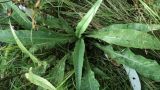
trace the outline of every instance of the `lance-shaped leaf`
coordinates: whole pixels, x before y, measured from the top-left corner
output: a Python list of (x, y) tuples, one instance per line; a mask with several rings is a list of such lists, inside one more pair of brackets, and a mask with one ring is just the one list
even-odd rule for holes
[(82, 70), (83, 66), (84, 56), (85, 47), (84, 40), (83, 39), (79, 39), (76, 43), (73, 54), (73, 61), (75, 73), (76, 85), (76, 89), (79, 90), (80, 90), (81, 84)]
[(135, 30), (122, 29), (118, 29), (110, 30), (104, 29), (102, 30), (101, 30), (94, 32), (87, 36), (89, 37), (96, 38), (104, 41), (110, 44), (121, 45), (119, 46), (130, 47), (136, 48), (147, 49), (153, 49), (160, 50), (160, 41), (158, 40), (159, 39), (151, 35), (144, 32), (137, 31)]
[(76, 28), (76, 33), (75, 33), (78, 38), (80, 38), (82, 33), (84, 33), (88, 26), (91, 21), (96, 13), (102, 1), (103, 0), (97, 0), (97, 1), (87, 13), (78, 24)]
[(90, 70), (89, 69), (82, 79), (82, 81), (81, 90), (99, 90), (99, 84), (97, 80), (95, 79), (94, 72)]
[(160, 25), (156, 24), (149, 24), (135, 23), (130, 23), (126, 24), (114, 24), (107, 27), (107, 29), (111, 30), (118, 29), (126, 29), (135, 30), (139, 31), (146, 32), (157, 30), (160, 30)]
[(17, 45), (18, 45), (22, 52), (26, 53), (29, 57), (30, 55), (30, 57), (35, 64), (36, 62), (39, 66), (43, 65), (46, 65), (46, 62), (42, 63), (42, 62), (38, 60), (38, 58), (33, 55), (26, 49), (17, 36), (15, 32), (15, 31), (11, 25), (11, 24), (10, 22), (10, 27), (13, 37), (13, 38), (15, 41)]
[(30, 20), (27, 18), (26, 14), (21, 11), (14, 3), (13, 4), (11, 0), (10, 2), (2, 3), (3, 8), (6, 9), (6, 12), (8, 8), (8, 10), (12, 9), (13, 11), (13, 13), (11, 15), (12, 18), (19, 23), (19, 24), (27, 29), (31, 29), (32, 28), (32, 24)]
[(130, 67), (131, 68), (135, 69), (136, 71), (145, 77), (147, 77), (157, 81), (160, 81), (160, 65), (154, 60), (148, 59), (144, 57), (139, 55), (135, 55), (131, 50), (127, 49), (121, 52), (119, 51), (114, 51), (112, 47), (110, 46), (104, 46), (96, 45), (105, 52), (105, 54), (106, 54), (111, 58), (113, 59), (111, 60), (116, 60), (118, 63), (123, 64)]
[[(23, 30), (22, 30), (15, 31), (16, 34), (20, 40), (24, 45), (30, 45), (45, 46), (53, 46), (57, 44), (59, 45), (60, 44), (64, 44), (68, 42), (69, 41), (73, 40), (72, 36), (64, 34), (54, 33), (56, 32), (42, 31), (35, 31)], [(0, 30), (0, 41), (3, 42), (14, 44), (16, 44), (16, 41), (14, 39), (12, 34), (10, 30)]]
[(69, 55), (65, 55), (62, 59), (58, 61), (58, 62), (55, 66), (50, 72), (52, 72), (48, 75), (46, 76), (49, 77), (53, 77), (51, 78), (50, 79), (50, 80), (53, 84), (57, 86), (62, 82), (64, 78), (65, 66), (65, 62), (68, 56)]
[(47, 80), (35, 74), (33, 74), (31, 70), (32, 70), (30, 67), (29, 73), (26, 73), (25, 75), (28, 80), (32, 83), (36, 85), (44, 88), (44, 89), (51, 90), (56, 90), (56, 88)]

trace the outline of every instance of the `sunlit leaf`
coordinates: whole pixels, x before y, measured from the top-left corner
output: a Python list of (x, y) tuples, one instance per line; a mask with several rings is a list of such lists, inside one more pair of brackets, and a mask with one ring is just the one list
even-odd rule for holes
[(36, 85), (44, 88), (45, 89), (52, 90), (56, 90), (56, 88), (47, 80), (37, 75), (32, 73), (31, 69), (30, 67), (29, 73), (26, 73), (25, 75), (28, 80), (32, 83)]
[(103, 0), (97, 0), (97, 1), (87, 13), (78, 24), (76, 28), (76, 36), (80, 38), (82, 33), (84, 33), (88, 26), (91, 21), (96, 13), (102, 1)]
[(102, 40), (110, 44), (121, 45), (119, 46), (130, 47), (136, 48), (147, 49), (155, 49), (160, 50), (160, 43), (159, 39), (151, 35), (144, 32), (136, 31), (137, 30), (122, 29), (118, 29), (110, 30), (105, 29), (101, 30), (94, 32), (87, 36), (90, 37)]
[(73, 61), (75, 73), (76, 85), (76, 89), (79, 90), (80, 90), (81, 84), (82, 70), (83, 66), (84, 56), (85, 46), (84, 41), (85, 40), (81, 39), (77, 41), (74, 49), (73, 56)]

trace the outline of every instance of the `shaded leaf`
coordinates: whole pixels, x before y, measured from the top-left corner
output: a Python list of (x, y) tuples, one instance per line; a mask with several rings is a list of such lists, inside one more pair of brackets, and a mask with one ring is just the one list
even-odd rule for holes
[[(74, 74), (74, 70), (70, 70), (72, 71), (69, 71), (66, 75), (64, 80), (57, 86), (57, 90), (67, 90), (62, 88), (62, 87), (67, 80)], [(65, 88), (65, 87), (64, 86), (64, 88)]]
[[(68, 42), (74, 39), (69, 35), (56, 33), (55, 32), (43, 31), (35, 31), (23, 30), (19, 30), (14, 32), (16, 33), (16, 34), (20, 40), (24, 45), (32, 45), (43, 46), (47, 47), (48, 46), (53, 46), (57, 44), (60, 45), (58, 44), (63, 44)], [(3, 42), (9, 43), (16, 44), (16, 43), (10, 30), (0, 30), (0, 41)]]
[(26, 73), (25, 75), (28, 80), (32, 83), (36, 85), (44, 88), (45, 89), (52, 90), (56, 90), (56, 88), (47, 80), (37, 75), (32, 73), (31, 69), (30, 67), (29, 73)]
[(97, 80), (95, 79), (94, 72), (90, 70), (89, 69), (82, 79), (82, 81), (81, 90), (99, 90), (99, 86), (100, 86)]
[(136, 30), (120, 29), (110, 30), (105, 29), (101, 30), (94, 32), (87, 36), (89, 37), (96, 38), (104, 41), (110, 44), (121, 45), (119, 46), (130, 47), (136, 48), (147, 49), (153, 49), (160, 50), (160, 41), (155, 37), (151, 35), (144, 32), (136, 31)]
[(95, 74), (95, 75), (99, 76), (104, 79), (110, 79), (109, 75), (108, 77), (107, 74), (98, 68), (94, 66), (93, 71)]
[(146, 77), (153, 79), (153, 80), (160, 81), (160, 65), (154, 60), (148, 59), (142, 56), (138, 55), (136, 55), (131, 51), (128, 49), (124, 49), (126, 50), (119, 52), (121, 51), (114, 51), (112, 47), (110, 46), (104, 47), (106, 46), (99, 46), (99, 45), (97, 46), (105, 52), (105, 54), (106, 54), (111, 58), (117, 61), (118, 63), (123, 64), (130, 67), (131, 68), (135, 69), (137, 72)]
[(88, 26), (91, 21), (96, 13), (102, 1), (103, 0), (97, 0), (97, 1), (87, 13), (78, 24), (76, 28), (76, 35), (79, 39), (80, 38), (82, 33), (84, 33)]
[(84, 40), (83, 39), (79, 39), (76, 43), (73, 54), (73, 61), (75, 73), (76, 85), (76, 89), (79, 90), (80, 90), (81, 84), (82, 70), (83, 66), (84, 56), (85, 47)]
[(65, 56), (59, 61), (58, 62), (54, 68), (50, 71), (51, 73), (49, 77), (51, 77), (53, 78), (50, 78), (50, 82), (51, 80), (54, 84), (55, 85), (57, 86), (63, 81), (64, 77), (65, 64), (66, 58), (67, 60), (67, 55)]
[(13, 9), (13, 13), (11, 15), (12, 18), (16, 21), (22, 26), (23, 26), (27, 29), (31, 29), (32, 28), (32, 24), (30, 20), (27, 18), (26, 14), (21, 11), (14, 3), (13, 4), (11, 0), (10, 2), (2, 3), (3, 8), (6, 9), (7, 12), (7, 9)]
[(69, 26), (67, 21), (66, 21), (62, 18), (56, 18), (52, 16), (48, 15), (44, 16), (46, 17), (42, 16), (37, 16), (36, 21), (41, 23), (44, 24), (50, 28), (61, 29), (65, 30), (66, 32), (71, 34), (72, 33), (75, 31)]
[(148, 24), (134, 23), (129, 23), (127, 24), (114, 24), (107, 27), (107, 29), (111, 30), (118, 29), (125, 29), (136, 30), (144, 32), (154, 31), (155, 30), (159, 30), (160, 29), (160, 25), (154, 24)]

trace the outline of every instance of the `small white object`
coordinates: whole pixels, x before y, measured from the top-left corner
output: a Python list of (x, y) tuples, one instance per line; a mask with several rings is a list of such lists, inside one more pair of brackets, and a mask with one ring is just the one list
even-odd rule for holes
[(141, 85), (138, 74), (137, 73), (135, 70), (124, 65), (123, 66), (125, 69), (129, 77), (130, 82), (133, 88), (133, 90), (141, 90)]
[(26, 6), (20, 5), (19, 6), (18, 5), (19, 9), (26, 13), (28, 16), (32, 18), (32, 13), (33, 15), (32, 10), (33, 9), (28, 8), (24, 7)]
[[(125, 69), (129, 77), (130, 82), (133, 88), (133, 90), (141, 90), (141, 85), (138, 74), (137, 73), (135, 70), (136, 69), (133, 69), (124, 65), (123, 66)], [(108, 56), (109, 55), (105, 54), (106, 58), (108, 58)]]
[(23, 10), (21, 11), (26, 11), (26, 7), (22, 5), (19, 5), (19, 9)]

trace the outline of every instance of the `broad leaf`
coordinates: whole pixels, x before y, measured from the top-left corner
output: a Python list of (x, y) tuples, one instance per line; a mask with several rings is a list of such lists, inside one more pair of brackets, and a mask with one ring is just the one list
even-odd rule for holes
[(102, 1), (103, 0), (97, 0), (97, 1), (87, 13), (78, 24), (76, 28), (76, 35), (79, 39), (80, 38), (82, 33), (84, 33), (88, 26), (91, 21), (96, 13)]
[(110, 46), (104, 47), (106, 46), (99, 46), (98, 44), (98, 47), (102, 49), (105, 53), (106, 54), (111, 58), (114, 60), (116, 60), (118, 63), (123, 64), (130, 67), (131, 68), (135, 69), (137, 72), (144, 76), (152, 79), (158, 81), (160, 81), (160, 65), (154, 60), (148, 59), (144, 57), (139, 55), (135, 55), (133, 52), (128, 49), (123, 50), (122, 52), (118, 51), (114, 51), (112, 47)]
[(125, 29), (136, 30), (144, 32), (154, 31), (155, 30), (159, 30), (160, 29), (160, 25), (152, 24), (148, 24), (134, 23), (129, 23), (127, 24), (114, 24), (107, 27), (107, 29), (111, 30), (118, 29)]
[(119, 46), (130, 47), (136, 48), (147, 49), (153, 49), (160, 50), (160, 41), (155, 37), (151, 35), (144, 32), (136, 31), (136, 30), (120, 29), (110, 30), (105, 29), (101, 30), (94, 32), (87, 36), (89, 37), (96, 38), (104, 41), (110, 44), (121, 45)]
[(85, 47), (84, 40), (83, 39), (79, 39), (76, 43), (73, 54), (73, 61), (75, 73), (76, 85), (76, 89), (79, 90), (80, 90), (81, 84), (82, 70), (83, 66), (84, 56)]
[(31, 29), (32, 28), (32, 24), (30, 20), (27, 18), (26, 14), (21, 11), (14, 3), (13, 4), (11, 0), (10, 2), (2, 3), (3, 8), (6, 9), (7, 12), (7, 9), (13, 9), (13, 13), (11, 15), (12, 18), (16, 21), (22, 26), (23, 26), (27, 29)]
[(94, 72), (90, 70), (89, 69), (82, 79), (82, 81), (81, 90), (99, 90), (99, 84), (97, 80), (95, 79)]
[[(19, 30), (14, 32), (16, 33), (16, 34), (20, 40), (24, 45), (30, 45), (45, 46), (53, 46), (57, 44), (60, 45), (58, 44), (63, 44), (68, 42), (69, 41), (74, 39), (69, 35), (56, 33), (55, 32), (43, 31), (35, 31), (23, 30)], [(0, 30), (0, 41), (3, 42), (9, 43), (16, 44), (16, 43), (10, 30)]]
[(32, 73), (31, 69), (30, 67), (29, 73), (26, 73), (25, 75), (28, 80), (32, 83), (36, 85), (44, 88), (45, 89), (52, 90), (56, 90), (56, 88), (47, 80), (37, 75)]

